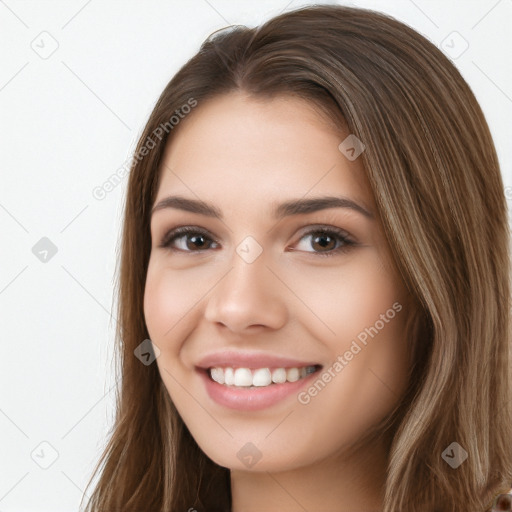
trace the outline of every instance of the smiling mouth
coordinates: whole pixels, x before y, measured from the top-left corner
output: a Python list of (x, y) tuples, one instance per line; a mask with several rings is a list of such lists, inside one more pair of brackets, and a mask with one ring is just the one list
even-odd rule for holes
[(252, 369), (241, 367), (236, 368), (230, 367), (211, 367), (205, 370), (211, 380), (227, 387), (241, 389), (250, 389), (267, 387), (279, 384), (295, 382), (306, 377), (311, 374), (320, 370), (323, 365), (310, 365), (312, 366), (283, 368), (264, 368)]

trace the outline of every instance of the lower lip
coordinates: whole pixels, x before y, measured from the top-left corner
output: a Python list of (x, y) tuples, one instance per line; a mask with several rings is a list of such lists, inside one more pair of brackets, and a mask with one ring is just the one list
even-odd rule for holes
[(287, 382), (258, 388), (236, 388), (223, 385), (216, 382), (211, 379), (207, 370), (198, 370), (199, 375), (204, 381), (208, 395), (213, 400), (218, 404), (226, 407), (232, 409), (251, 411), (261, 410), (269, 407), (279, 402), (289, 396), (297, 393), (303, 387), (313, 379), (318, 377), (319, 370), (309, 375), (294, 382)]

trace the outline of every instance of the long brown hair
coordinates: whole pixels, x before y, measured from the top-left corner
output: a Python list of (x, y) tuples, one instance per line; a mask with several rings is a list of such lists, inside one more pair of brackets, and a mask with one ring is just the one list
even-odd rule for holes
[[(149, 214), (155, 198), (164, 148), (173, 138), (172, 115), (197, 101), (197, 110), (206, 99), (238, 90), (260, 98), (294, 94), (315, 104), (339, 126), (341, 122), (367, 146), (361, 156), (395, 263), (411, 296), (414, 358), (409, 390), (396, 419), (389, 456), (383, 512), (489, 510), (494, 495), (507, 492), (512, 483), (512, 395), (511, 391), (509, 235), (505, 197), (496, 152), (486, 120), (471, 90), (449, 59), (423, 36), (397, 20), (374, 11), (335, 5), (316, 5), (284, 13), (255, 28), (233, 26), (213, 34), (171, 80), (157, 102), (137, 145), (137, 154), (145, 154), (131, 166), (126, 198), (120, 261), (117, 345), (121, 380), (112, 432), (94, 474), (100, 476), (87, 507), (88, 512), (124, 511), (179, 512), (188, 510), (231, 511), (230, 472), (211, 461), (199, 448), (177, 412), (161, 380), (156, 364), (144, 365), (134, 356), (134, 350), (148, 336), (143, 313), (143, 296), (151, 244)], [(468, 455), (455, 470), (442, 455), (455, 441)]]

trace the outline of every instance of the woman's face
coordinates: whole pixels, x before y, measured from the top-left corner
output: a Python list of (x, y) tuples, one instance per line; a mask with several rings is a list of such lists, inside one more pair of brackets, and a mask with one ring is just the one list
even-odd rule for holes
[[(264, 471), (286, 470), (311, 464), (344, 452), (397, 405), (407, 386), (408, 342), (403, 334), (406, 317), (405, 291), (389, 262), (389, 253), (360, 159), (347, 140), (344, 152), (337, 147), (349, 134), (338, 133), (306, 101), (289, 96), (263, 101), (232, 92), (199, 105), (179, 126), (166, 150), (151, 225), (152, 246), (144, 298), (144, 314), (150, 338), (160, 351), (156, 361), (163, 381), (179, 413), (201, 449), (219, 465), (233, 469)], [(191, 232), (169, 237), (171, 229), (189, 225)], [(318, 198), (333, 197), (331, 204)], [(216, 381), (210, 379), (210, 366)]]

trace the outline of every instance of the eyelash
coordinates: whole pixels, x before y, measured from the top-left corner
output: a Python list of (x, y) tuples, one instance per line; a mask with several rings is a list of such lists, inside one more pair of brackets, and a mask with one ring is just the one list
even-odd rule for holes
[[(346, 235), (345, 231), (338, 228), (330, 227), (317, 227), (303, 234), (300, 240), (309, 235), (317, 234), (327, 235), (341, 241), (343, 245), (327, 252), (312, 252), (318, 256), (328, 257), (347, 252), (349, 249), (357, 244)], [(200, 235), (216, 243), (219, 243), (210, 237), (207, 231), (203, 229), (191, 226), (185, 226), (171, 230), (165, 234), (159, 246), (160, 248), (164, 248), (174, 252), (195, 253), (205, 252), (205, 250), (200, 250), (194, 251), (172, 248), (171, 243), (187, 234), (191, 234)]]

